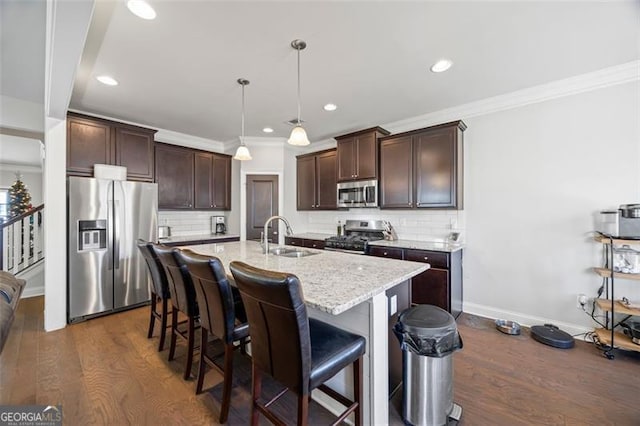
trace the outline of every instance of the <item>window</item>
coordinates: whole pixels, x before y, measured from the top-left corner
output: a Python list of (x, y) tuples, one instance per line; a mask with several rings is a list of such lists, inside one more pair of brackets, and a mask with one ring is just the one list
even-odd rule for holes
[(9, 213), (9, 194), (8, 189), (2, 188), (0, 191), (0, 223), (4, 223), (8, 219)]

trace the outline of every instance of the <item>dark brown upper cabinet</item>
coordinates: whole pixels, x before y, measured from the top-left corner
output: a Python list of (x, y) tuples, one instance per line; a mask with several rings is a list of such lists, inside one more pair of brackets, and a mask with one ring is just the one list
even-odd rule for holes
[(155, 148), (155, 167), (156, 169), (155, 180), (158, 185), (158, 209), (193, 209), (194, 199), (194, 151), (187, 148), (172, 145), (156, 143)]
[(412, 145), (412, 140), (411, 136), (400, 136), (383, 140), (380, 145), (380, 155), (382, 160), (380, 162), (380, 206), (383, 208), (412, 208), (414, 201), (413, 160)]
[(463, 209), (463, 132), (467, 127), (461, 120), (436, 126), (381, 138), (380, 145), (380, 208), (420, 208)]
[(231, 180), (231, 157), (227, 155), (203, 152), (195, 152), (195, 191), (194, 195), (195, 201), (195, 209), (204, 209), (227, 210), (231, 209), (231, 196), (230, 192)]
[(337, 182), (371, 179), (376, 179), (378, 176), (378, 138), (388, 135), (389, 132), (379, 127), (372, 128), (336, 137), (337, 145)]
[(154, 177), (154, 138), (155, 130), (148, 129), (74, 113), (69, 113), (67, 119), (67, 175), (74, 176), (93, 176), (93, 164), (107, 164), (127, 167), (127, 180), (152, 182)]
[(158, 186), (158, 209), (168, 209), (231, 210), (231, 156), (162, 143), (156, 143), (156, 182)]
[(302, 155), (297, 157), (297, 210), (331, 210), (337, 208), (336, 150), (332, 149), (311, 154)]

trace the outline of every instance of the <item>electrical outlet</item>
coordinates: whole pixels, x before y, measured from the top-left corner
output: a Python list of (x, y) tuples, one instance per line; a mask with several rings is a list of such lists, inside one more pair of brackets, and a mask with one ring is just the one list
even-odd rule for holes
[(576, 303), (576, 307), (579, 309), (583, 309), (585, 308), (588, 301), (588, 297), (584, 294), (578, 294), (577, 296)]

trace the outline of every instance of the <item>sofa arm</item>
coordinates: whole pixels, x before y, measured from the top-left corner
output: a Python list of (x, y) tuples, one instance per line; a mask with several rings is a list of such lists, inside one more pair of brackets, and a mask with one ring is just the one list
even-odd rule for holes
[(19, 279), (13, 275), (5, 271), (0, 271), (0, 354), (8, 338), (9, 331), (12, 325), (15, 315), (15, 311), (18, 305), (20, 297), (26, 284), (25, 280)]
[(4, 345), (8, 338), (9, 331), (13, 322), (14, 318), (14, 312), (10, 305), (4, 301), (0, 300), (0, 354), (2, 352)]

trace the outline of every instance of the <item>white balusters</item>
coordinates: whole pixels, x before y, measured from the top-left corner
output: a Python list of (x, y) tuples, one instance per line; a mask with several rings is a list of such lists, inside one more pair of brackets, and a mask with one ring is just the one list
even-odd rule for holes
[(2, 236), (2, 269), (16, 274), (44, 258), (43, 247), (43, 222), (42, 217), (45, 209), (41, 209), (9, 225), (3, 225)]

